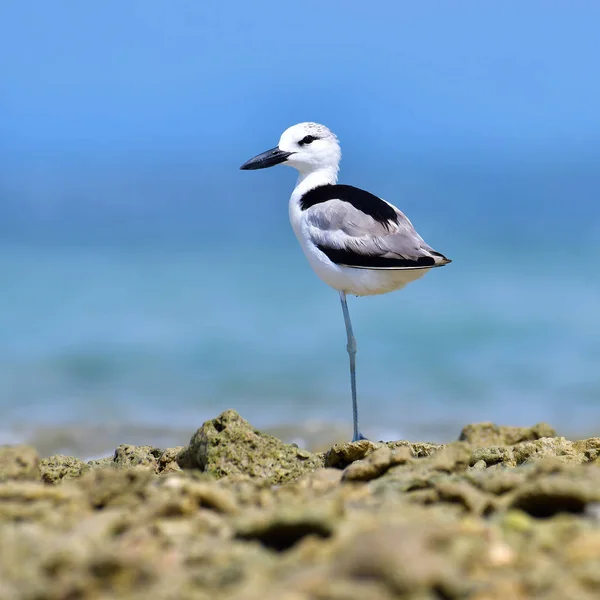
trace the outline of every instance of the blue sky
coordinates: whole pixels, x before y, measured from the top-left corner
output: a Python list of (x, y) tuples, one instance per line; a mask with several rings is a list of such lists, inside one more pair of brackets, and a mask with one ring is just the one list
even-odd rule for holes
[(300, 3), (231, 0), (223, 3), (196, 0), (0, 1), (0, 201), (3, 205), (2, 236), (30, 228), (35, 239), (49, 224), (78, 223), (109, 233), (120, 227), (128, 234), (146, 226), (155, 236), (172, 224), (178, 232), (189, 227), (192, 236), (289, 234), (285, 206), (294, 178), (287, 168), (253, 174), (237, 171), (247, 158), (274, 145), (285, 127), (305, 119), (323, 122), (339, 135), (343, 148), (342, 181), (364, 187), (400, 205), (407, 213), (440, 229), (449, 219), (463, 224), (475, 219), (500, 231), (507, 220), (526, 237), (532, 228), (548, 232), (547, 220), (560, 230), (567, 223), (580, 235), (596, 236), (598, 222), (596, 165), (600, 156), (600, 70), (598, 32), (600, 4), (591, 0), (572, 3), (543, 0), (492, 2), (454, 0), (350, 3), (304, 0)]
[(402, 153), (458, 150), (540, 151), (578, 150), (600, 146), (600, 62), (598, 58), (600, 4), (591, 0), (574, 3), (539, 0), (499, 2), (451, 1), (349, 3), (345, 2), (217, 2), (146, 0), (87, 2), (41, 1), (0, 3), (0, 133), (3, 156), (26, 162), (39, 154), (53, 158), (83, 156), (131, 159), (131, 153), (153, 156), (189, 152), (225, 162), (235, 146), (241, 156), (270, 144), (287, 125), (306, 119), (324, 121), (352, 144), (373, 143)]

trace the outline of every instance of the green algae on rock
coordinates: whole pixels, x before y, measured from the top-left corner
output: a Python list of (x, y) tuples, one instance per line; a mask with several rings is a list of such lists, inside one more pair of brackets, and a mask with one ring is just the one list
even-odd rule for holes
[(255, 478), (262, 478), (274, 484), (281, 484), (295, 479), (306, 472), (323, 467), (324, 461), (323, 456), (311, 453), (294, 445), (286, 444), (276, 438), (262, 433), (254, 428), (233, 410), (228, 410), (212, 420), (207, 422), (192, 436), (187, 453), (190, 466), (211, 474), (218, 478), (240, 474)]
[(54, 484), (61, 482), (59, 481), (78, 478), (92, 467), (77, 458), (59, 455), (55, 455), (44, 459), (40, 463), (40, 467), (42, 482)]
[(164, 451), (151, 446), (138, 446), (122, 444), (115, 451), (114, 458), (114, 462), (116, 466), (124, 467), (129, 466), (140, 466), (147, 467), (158, 473), (158, 462)]

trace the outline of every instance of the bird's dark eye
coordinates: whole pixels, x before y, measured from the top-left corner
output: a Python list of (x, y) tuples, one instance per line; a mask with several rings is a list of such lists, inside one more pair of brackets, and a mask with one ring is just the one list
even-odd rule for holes
[(299, 141), (299, 145), (303, 146), (311, 143), (317, 139), (319, 139), (317, 137), (310, 135), (308, 135), (303, 138), (303, 139)]

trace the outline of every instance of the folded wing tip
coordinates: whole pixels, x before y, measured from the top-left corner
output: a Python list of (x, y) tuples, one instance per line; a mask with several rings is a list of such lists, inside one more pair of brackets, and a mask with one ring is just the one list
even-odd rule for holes
[(430, 252), (434, 258), (437, 267), (438, 266), (444, 266), (452, 262), (453, 261), (440, 253), (435, 251)]

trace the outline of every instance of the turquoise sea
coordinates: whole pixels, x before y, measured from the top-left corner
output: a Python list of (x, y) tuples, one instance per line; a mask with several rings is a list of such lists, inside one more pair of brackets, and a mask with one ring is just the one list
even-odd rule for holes
[(287, 168), (241, 173), (241, 163), (276, 144), (286, 127), (310, 119), (325, 124), (339, 136), (343, 154), (340, 182), (361, 187), (394, 203), (408, 215), (428, 243), (454, 261), (392, 295), (348, 300), (358, 343), (358, 385), (362, 430), (372, 439), (455, 440), (464, 424), (484, 420), (518, 426), (546, 420), (569, 437), (600, 434), (600, 77), (597, 44), (600, 4), (451, 2), (356, 4), (341, 12), (335, 3), (313, 2), (268, 4), (146, 1), (131, 2), (0, 2), (0, 442), (33, 442), (43, 454), (103, 455), (120, 443), (182, 445), (202, 422), (231, 407), (255, 425), (312, 448), (352, 436), (350, 389), (344, 327), (338, 296), (313, 275), (290, 229), (287, 204), (296, 175)]
[[(91, 457), (111, 450), (118, 443), (183, 444), (203, 421), (233, 407), (256, 426), (280, 433), (287, 439), (312, 446), (351, 436), (350, 392), (344, 326), (337, 294), (319, 281), (307, 265), (287, 221), (287, 201), (295, 176), (284, 169), (257, 177), (233, 171), (227, 186), (220, 193), (215, 176), (194, 187), (173, 174), (143, 200), (126, 194), (119, 185), (95, 194), (69, 196), (45, 213), (37, 199), (4, 197), (6, 213), (0, 250), (0, 442), (33, 442), (45, 453), (63, 451)], [(402, 207), (428, 242), (454, 260), (450, 266), (434, 271), (401, 291), (381, 297), (349, 299), (358, 344), (358, 385), (362, 429), (372, 439), (454, 440), (465, 423), (487, 420), (519, 426), (547, 420), (566, 436), (600, 434), (600, 273), (598, 178), (592, 168), (522, 170), (508, 164), (495, 170), (410, 172), (364, 172), (357, 181), (344, 170), (342, 180), (368, 188)]]

